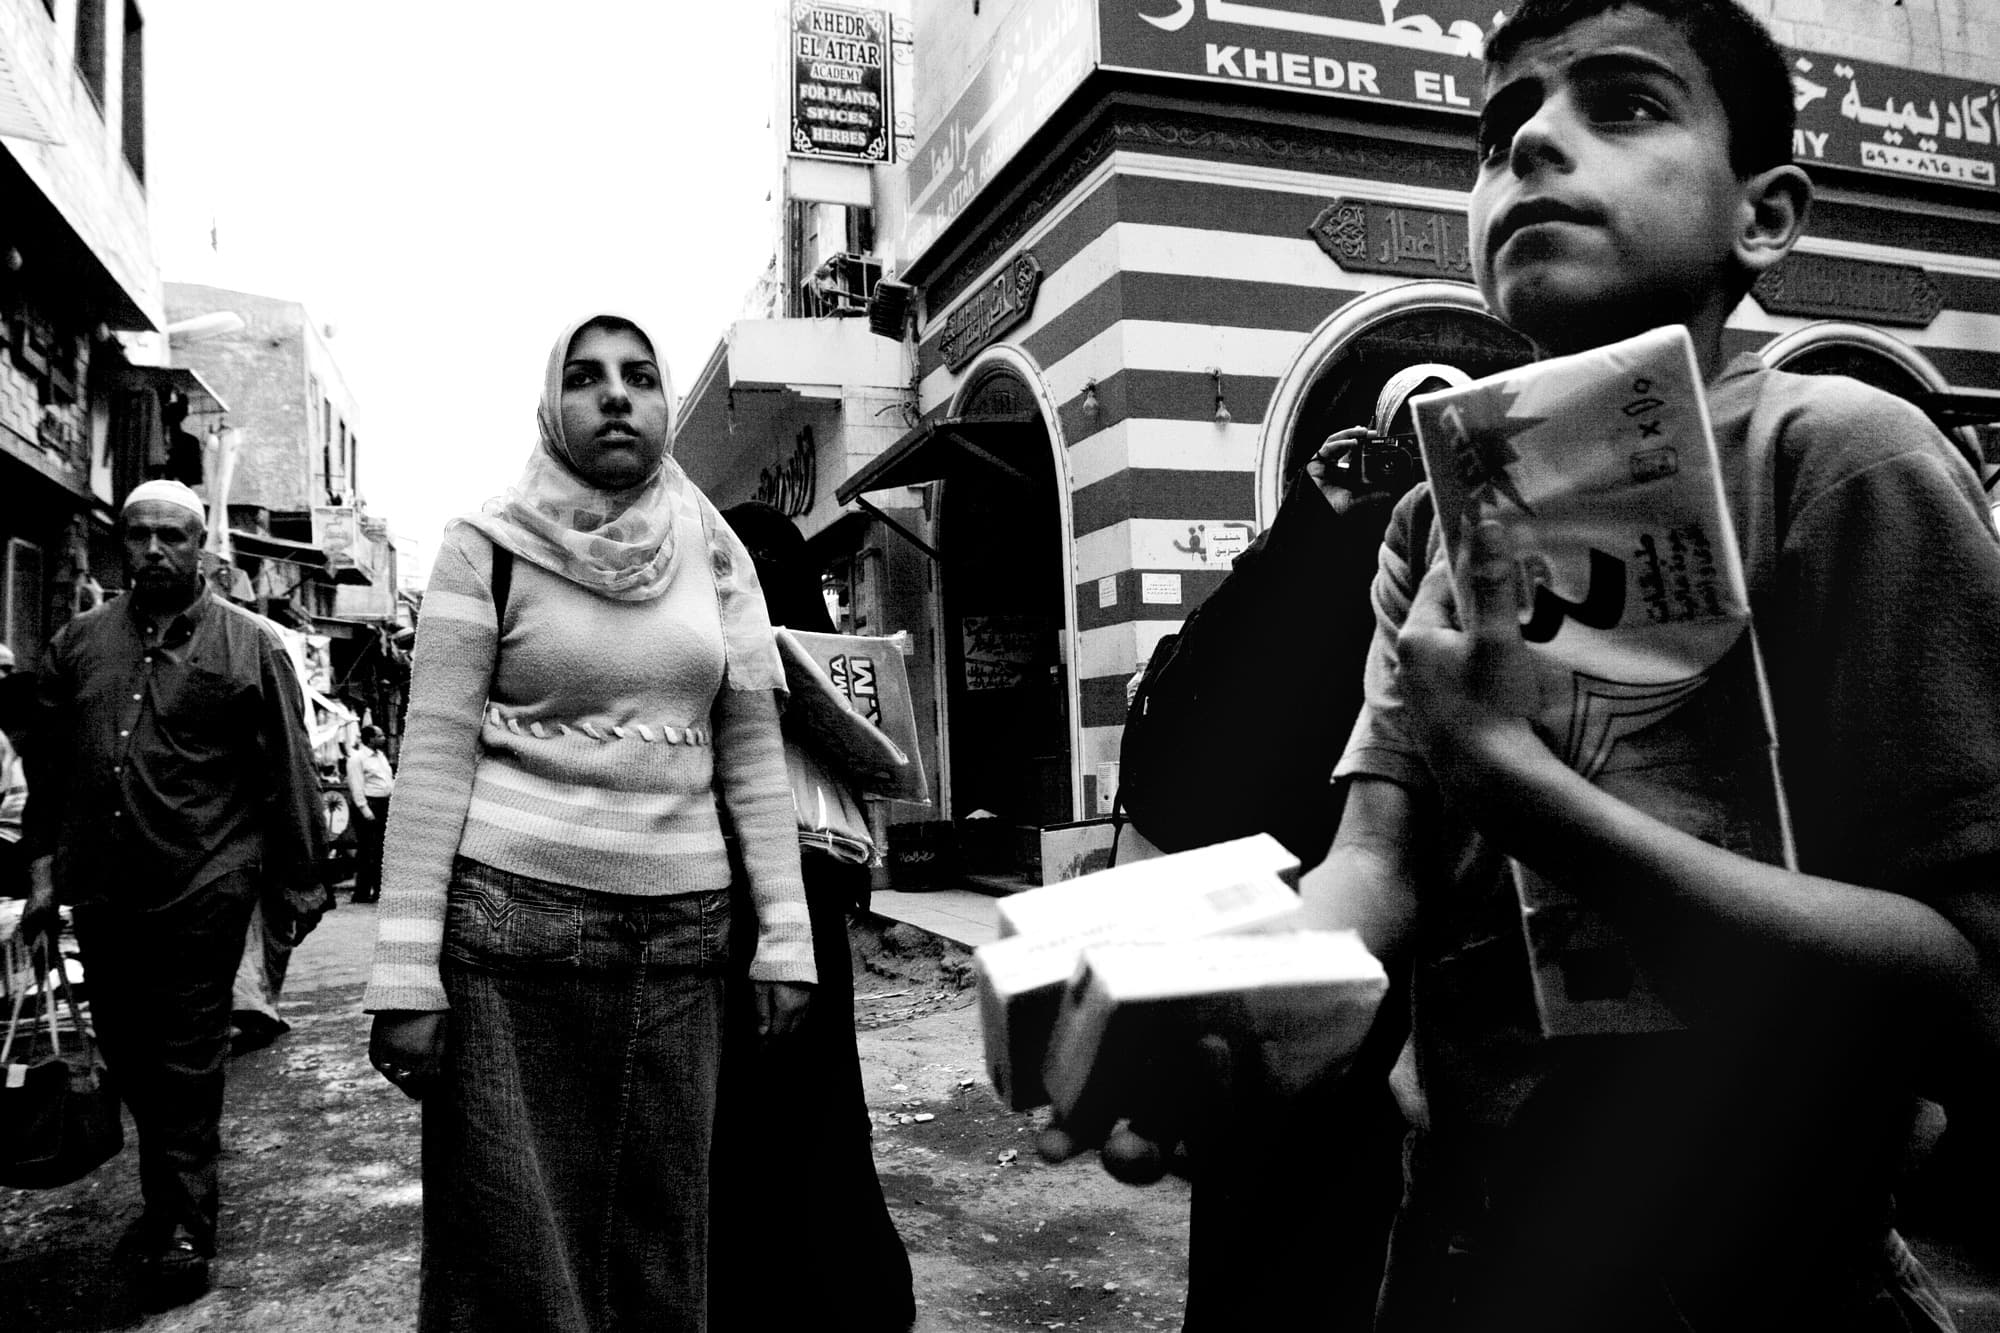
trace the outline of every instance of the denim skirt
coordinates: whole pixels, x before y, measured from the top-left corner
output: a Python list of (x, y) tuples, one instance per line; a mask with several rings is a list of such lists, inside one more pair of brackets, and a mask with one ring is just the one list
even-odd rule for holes
[(441, 963), (449, 1004), (441, 1085), (423, 1104), (424, 1236), (419, 1327), (426, 1333), (501, 1330), (601, 1333), (606, 1330), (703, 1330), (706, 1324), (708, 1171), (723, 1031), (730, 911), (729, 891), (667, 896), (613, 895), (548, 883), (459, 858), (450, 887)]

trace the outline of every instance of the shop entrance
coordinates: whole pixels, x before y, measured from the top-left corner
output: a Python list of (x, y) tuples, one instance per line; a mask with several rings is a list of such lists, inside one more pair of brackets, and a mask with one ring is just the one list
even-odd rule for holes
[(1071, 690), (1068, 675), (1066, 541), (1060, 486), (1047, 427), (1029, 386), (1013, 371), (1001, 366), (969, 386), (954, 415), (987, 423), (976, 466), (957, 471), (940, 489), (938, 519), (942, 635), (946, 699), (946, 798), (967, 873), (1039, 883), (1040, 828), (1073, 819)]

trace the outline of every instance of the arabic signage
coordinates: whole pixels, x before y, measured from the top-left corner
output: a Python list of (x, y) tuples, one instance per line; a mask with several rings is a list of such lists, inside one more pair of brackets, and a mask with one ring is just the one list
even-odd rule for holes
[(1826, 255), (1794, 253), (1758, 278), (1751, 291), (1761, 308), (1770, 313), (1812, 318), (1849, 319), (1922, 327), (1932, 323), (1943, 307), (1943, 292), (1923, 268), (1913, 265), (1878, 262)]
[(1472, 282), (1468, 221), (1462, 212), (1401, 206), (1363, 199), (1341, 198), (1322, 210), (1306, 230), (1342, 270), (1427, 278), (1443, 278)]
[(1323, 95), (1464, 111), (1475, 111), (1482, 84), (1484, 32), (1497, 6), (1494, 0), (1321, 0), (1262, 0), (1255, 4), (1218, 0), (1100, 0), (1102, 65), (1221, 82), (1267, 85)]
[(889, 78), (891, 34), (887, 12), (823, 3), (795, 3), (792, 7), (792, 56), (793, 70), (789, 151), (795, 155), (866, 162), (889, 162), (892, 127)]
[(313, 544), (325, 553), (328, 567), (335, 570), (356, 565), (356, 551), (361, 541), (357, 510), (351, 506), (313, 506), (310, 511)]
[(783, 461), (762, 469), (752, 499), (775, 507), (788, 518), (800, 518), (812, 508), (818, 494), (818, 461), (816, 439), (809, 424), (799, 431), (790, 455)]
[(910, 204), (900, 253), (905, 263), (921, 254), (1008, 162), (1033, 132), (1049, 121), (1054, 110), (1082, 83), (1093, 62), (1092, 10), (1099, 0), (1023, 0), (1004, 20), (974, 78), (911, 159), (907, 174)]
[(940, 353), (947, 367), (956, 373), (980, 351), (1027, 317), (1032, 310), (1042, 274), (1041, 266), (1032, 253), (1023, 252), (948, 314), (940, 342)]
[(1795, 51), (1793, 55), (1794, 100), (1798, 117), (1793, 154), (1797, 161), (1994, 190), (2000, 159), (2000, 91), (1994, 85), (1823, 54)]

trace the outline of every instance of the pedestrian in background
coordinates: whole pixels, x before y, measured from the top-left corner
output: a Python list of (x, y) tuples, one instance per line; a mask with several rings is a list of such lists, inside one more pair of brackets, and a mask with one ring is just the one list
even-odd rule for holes
[[(713, 1170), (715, 1243), (710, 1315), (719, 1329), (839, 1327), (852, 1333), (901, 1333), (915, 1319), (911, 1267), (877, 1177), (856, 1039), (848, 913), (869, 898), (869, 866), (833, 856), (823, 837), (807, 837), (801, 851), (818, 985), (796, 1035), (782, 1043), (759, 1042), (752, 1014), (733, 991)], [(749, 549), (773, 624), (810, 632), (836, 633), (804, 537), (790, 519), (769, 504), (748, 501), (723, 513)], [(789, 1281), (773, 1283), (767, 1241), (771, 1200), (780, 1198), (801, 1239), (788, 1257)], [(786, 729), (787, 749), (808, 742)]]
[(28, 676), (16, 673), (14, 655), (6, 644), (0, 642), (0, 898), (24, 898), (28, 891), (28, 876), (21, 841), (27, 790), (25, 765), (20, 752), (31, 711), (32, 680)]
[[(631, 320), (600, 315), (564, 331), (547, 360), (535, 449), (512, 492), (446, 530), (423, 604), (372, 974), (363, 1005), (376, 1014), (371, 1060), (423, 1105), (424, 1247), (419, 1320), (421, 1329), (700, 1330), (706, 1326), (709, 1172), (734, 892), (750, 894), (759, 926), (749, 973), (762, 1031), (776, 1035), (794, 1025), (815, 974), (776, 707), (783, 671), (748, 552), (671, 458), (672, 390), (651, 340)], [(788, 1199), (764, 1200), (771, 1274), (780, 1281), (799, 1240), (786, 1232)]]
[(380, 727), (368, 725), (361, 728), (357, 744), (349, 751), (346, 762), (346, 777), (356, 823), (357, 856), (356, 877), (351, 902), (372, 903), (380, 898), (386, 821), (394, 780), (393, 768), (384, 748), (386, 737)]
[(320, 900), (324, 827), (297, 679), (284, 649), (258, 618), (212, 594), (200, 574), (205, 508), (193, 491), (178, 482), (150, 481), (132, 490), (121, 517), (130, 592), (67, 623), (42, 658), (24, 837), (33, 881), (22, 928), (28, 937), (55, 927), (58, 900), (69, 903), (88, 974), (92, 1014), (106, 1062), (138, 1129), (144, 1211), (122, 1246), (140, 1260), (145, 1293), (155, 1304), (179, 1304), (206, 1291), (219, 1209), (218, 1157), (232, 982), (256, 903), (294, 940), (310, 927)]

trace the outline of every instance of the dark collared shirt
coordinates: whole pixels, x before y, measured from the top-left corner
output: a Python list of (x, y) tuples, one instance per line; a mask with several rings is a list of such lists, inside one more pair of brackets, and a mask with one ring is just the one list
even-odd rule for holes
[(66, 901), (153, 905), (191, 892), (234, 870), (261, 867), (275, 886), (305, 885), (316, 878), (325, 847), (323, 815), (298, 679), (277, 636), (258, 618), (205, 592), (153, 641), (127, 595), (69, 622), (51, 642), (43, 659), (36, 741), (28, 750), (30, 789), (23, 840), (29, 857), (53, 854), (59, 895)]

